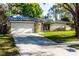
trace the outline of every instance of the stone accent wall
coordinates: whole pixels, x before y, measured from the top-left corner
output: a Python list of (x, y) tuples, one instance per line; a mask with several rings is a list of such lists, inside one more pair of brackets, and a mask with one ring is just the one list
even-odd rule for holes
[(41, 22), (35, 22), (34, 25), (34, 32), (37, 32), (35, 33), (39, 32), (43, 31), (41, 30), (42, 26), (41, 28), (42, 25)]

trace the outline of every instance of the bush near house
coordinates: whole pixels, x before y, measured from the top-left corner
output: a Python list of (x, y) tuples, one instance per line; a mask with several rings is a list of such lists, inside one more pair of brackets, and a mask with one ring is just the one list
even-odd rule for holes
[(11, 34), (0, 34), (0, 56), (13, 56), (19, 54), (17, 47), (15, 46), (15, 42)]

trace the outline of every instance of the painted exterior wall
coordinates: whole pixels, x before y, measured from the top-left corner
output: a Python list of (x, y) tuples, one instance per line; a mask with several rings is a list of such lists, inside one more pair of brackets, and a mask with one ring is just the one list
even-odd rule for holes
[(69, 25), (63, 24), (52, 24), (50, 27), (50, 31), (59, 30), (71, 30), (71, 27)]

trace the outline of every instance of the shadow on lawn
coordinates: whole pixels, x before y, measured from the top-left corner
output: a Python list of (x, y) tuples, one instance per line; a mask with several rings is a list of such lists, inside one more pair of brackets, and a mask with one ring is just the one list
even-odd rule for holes
[(77, 40), (74, 36), (63, 36), (63, 37), (56, 35), (52, 35), (54, 36), (44, 36), (47, 38), (51, 39), (53, 41), (58, 43), (62, 43), (70, 41)]
[[(57, 44), (53, 42), (62, 43), (72, 41), (78, 41), (78, 39), (77, 39), (73, 36), (64, 36), (66, 35), (62, 36), (57, 35), (47, 36), (43, 37), (37, 36), (31, 36), (33, 35), (28, 36), (24, 35), (26, 36), (22, 35), (24, 36), (17, 36), (15, 37), (17, 44), (33, 44), (41, 46), (46, 46), (51, 45), (55, 45)], [(46, 39), (44, 38), (46, 37)], [(47, 40), (47, 38), (48, 38), (48, 39)], [(50, 40), (49, 41), (49, 39), (50, 39)], [(51, 40), (52, 40), (52, 41), (51, 42)]]
[(15, 44), (15, 42), (11, 34), (7, 35), (6, 34), (4, 35), (5, 34), (0, 34), (0, 56), (15, 56), (19, 54), (19, 51)]

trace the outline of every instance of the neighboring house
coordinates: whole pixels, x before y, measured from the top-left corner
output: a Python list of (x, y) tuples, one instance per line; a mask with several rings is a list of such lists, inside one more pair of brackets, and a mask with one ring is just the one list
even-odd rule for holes
[(19, 33), (23, 32), (21, 33), (30, 32), (31, 33), (36, 32), (40, 32), (41, 30), (41, 25), (42, 27), (41, 23), (42, 24), (40, 20), (39, 22), (39, 19), (34, 18), (26, 17), (19, 15), (15, 15), (17, 16), (10, 16), (9, 19), (11, 23), (11, 33)]

